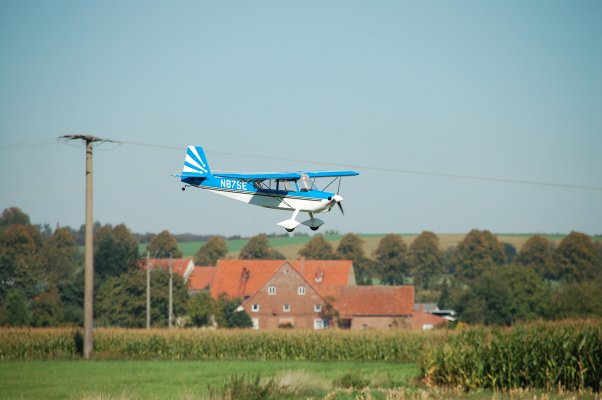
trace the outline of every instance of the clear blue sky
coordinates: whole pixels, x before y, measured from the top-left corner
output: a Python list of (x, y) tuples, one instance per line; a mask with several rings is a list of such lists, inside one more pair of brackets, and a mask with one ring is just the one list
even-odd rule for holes
[[(270, 157), (409, 170), (602, 187), (602, 1), (379, 1), (229, 2), (177, 1), (4, 1), (0, 3), (0, 209), (18, 205), (34, 222), (78, 226), (84, 221), (84, 150), (56, 142), (58, 135), (84, 133), (120, 140), (173, 146), (204, 145), (213, 169), (267, 171), (331, 168), (327, 165), (277, 161)], [(582, 231), (591, 234), (602, 234), (602, 191), (458, 179), (357, 168), (361, 176), (344, 180), (345, 218), (336, 211), (323, 215), (326, 229), (367, 233), (406, 232), (466, 232), (473, 228), (513, 233)], [(289, 217), (289, 213), (250, 206), (203, 191), (181, 191), (178, 180), (169, 176), (182, 170), (183, 150), (126, 145), (97, 147), (95, 154), (95, 220), (110, 224), (126, 223), (133, 231), (244, 234), (279, 232), (275, 223)], [(258, 155), (268, 158), (229, 156), (218, 152)]]

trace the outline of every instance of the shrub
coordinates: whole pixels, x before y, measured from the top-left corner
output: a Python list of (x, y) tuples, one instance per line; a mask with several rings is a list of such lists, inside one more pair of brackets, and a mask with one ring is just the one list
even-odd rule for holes
[(255, 377), (247, 376), (231, 376), (221, 388), (216, 389), (210, 386), (208, 388), (208, 398), (212, 400), (261, 400), (280, 399), (282, 394), (277, 381), (273, 378), (262, 381), (258, 373)]
[(350, 389), (362, 389), (366, 387), (370, 384), (370, 379), (364, 378), (360, 371), (355, 371), (344, 374), (342, 377), (334, 379), (333, 384), (334, 386), (339, 387)]

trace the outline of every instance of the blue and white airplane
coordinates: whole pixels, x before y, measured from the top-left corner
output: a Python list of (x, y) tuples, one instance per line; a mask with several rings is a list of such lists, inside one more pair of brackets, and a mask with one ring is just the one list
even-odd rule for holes
[[(301, 224), (308, 226), (311, 230), (316, 230), (325, 223), (313, 214), (330, 211), (335, 204), (343, 211), (341, 203), (343, 198), (340, 194), (324, 191), (337, 180), (339, 190), (342, 177), (355, 176), (360, 174), (354, 171), (305, 171), (290, 173), (232, 173), (226, 172), (212, 173), (202, 147), (198, 146), (188, 146), (182, 173), (174, 176), (180, 177), (184, 184), (183, 191), (188, 187), (195, 187), (203, 189), (250, 204), (268, 208), (293, 211), (291, 218), (277, 223), (290, 233)], [(333, 178), (321, 191), (316, 186), (317, 178)], [(302, 222), (295, 221), (300, 212), (307, 212), (310, 218)]]

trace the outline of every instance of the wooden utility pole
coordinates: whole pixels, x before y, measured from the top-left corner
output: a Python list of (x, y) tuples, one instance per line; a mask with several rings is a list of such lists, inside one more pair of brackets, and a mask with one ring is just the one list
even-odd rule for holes
[(172, 328), (173, 305), (173, 280), (172, 259), (172, 255), (170, 252), (169, 267), (169, 307), (168, 314), (169, 312), (168, 319), (168, 328)]
[(151, 252), (147, 251), (147, 257), (146, 280), (146, 329), (150, 329), (151, 315), (150, 317), (151, 308), (150, 285), (150, 272), (151, 266), (150, 257), (150, 253)]
[(93, 352), (93, 280), (94, 276), (93, 255), (93, 150), (93, 143), (100, 142), (110, 142), (110, 140), (103, 139), (89, 135), (75, 134), (77, 135), (66, 135), (61, 137), (62, 140), (80, 140), (85, 142), (86, 160), (86, 166), (85, 175), (86, 179), (85, 202), (85, 267), (84, 308), (84, 338), (83, 355), (85, 359), (91, 359)]

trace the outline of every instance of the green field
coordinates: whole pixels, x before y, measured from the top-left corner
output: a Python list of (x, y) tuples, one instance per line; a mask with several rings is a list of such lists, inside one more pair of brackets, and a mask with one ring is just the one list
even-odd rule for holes
[(376, 362), (311, 362), (253, 361), (78, 361), (24, 361), (0, 362), (0, 399), (185, 399), (202, 398), (207, 395), (208, 386), (218, 389), (233, 375), (250, 377), (260, 374), (262, 378), (273, 377), (292, 388), (283, 398), (320, 398), (337, 389), (338, 380), (351, 372), (369, 381), (370, 387), (415, 387), (418, 370), (415, 364), (407, 364)]
[[(314, 236), (291, 236), (289, 237), (281, 237), (269, 238), (269, 243), (289, 259), (294, 259), (298, 258), (298, 251)], [(511, 244), (519, 251), (526, 240), (535, 234), (507, 234), (497, 234), (498, 239), (503, 242)], [(364, 242), (364, 250), (366, 255), (372, 256), (380, 241), (385, 234), (361, 234), (359, 235)], [(464, 238), (466, 234), (436, 234), (439, 238), (441, 248), (445, 249), (449, 247), (455, 246)], [(248, 241), (248, 237), (243, 239), (230, 239), (226, 241), (229, 251), (227, 255), (228, 258), (237, 258), (240, 251)], [(196, 252), (205, 242), (203, 241), (194, 241), (192, 242), (183, 242), (179, 243), (179, 247), (185, 257), (192, 257)], [(329, 235), (325, 237), (336, 249), (343, 235)], [(566, 235), (558, 234), (541, 234), (548, 239), (556, 243), (563, 239)], [(419, 234), (401, 234), (408, 246)], [(139, 244), (140, 255), (146, 251), (146, 244)], [(592, 240), (602, 240), (602, 236), (592, 236)]]

